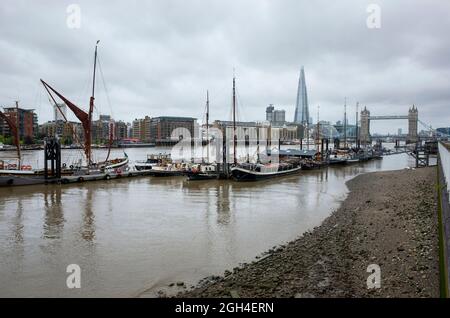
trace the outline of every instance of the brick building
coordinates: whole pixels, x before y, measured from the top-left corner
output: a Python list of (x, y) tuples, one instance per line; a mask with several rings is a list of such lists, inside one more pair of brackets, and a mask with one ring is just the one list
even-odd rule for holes
[[(15, 123), (18, 123), (18, 127), (20, 139), (33, 139), (37, 136), (38, 130), (38, 118), (36, 114), (33, 109), (26, 109), (13, 107), (4, 108), (4, 114)], [(1, 123), (0, 124), (1, 134), (7, 137), (11, 137), (11, 132), (8, 125), (4, 121), (0, 119)]]
[[(175, 135), (177, 140), (182, 134), (182, 129), (187, 129), (193, 139), (194, 135), (194, 132), (196, 120), (195, 118), (187, 117), (177, 117), (165, 116), (163, 117), (158, 117), (152, 118), (150, 125), (150, 139), (154, 142), (163, 142), (174, 141), (172, 138), (172, 131)], [(179, 132), (175, 131), (178, 130)]]

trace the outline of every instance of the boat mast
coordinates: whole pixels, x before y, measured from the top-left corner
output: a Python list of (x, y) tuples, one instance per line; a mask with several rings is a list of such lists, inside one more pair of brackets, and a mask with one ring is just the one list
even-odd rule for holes
[(18, 101), (15, 101), (16, 107), (16, 125), (17, 129), (16, 130), (16, 134), (15, 139), (16, 137), (16, 142), (18, 158), (18, 169), (21, 170), (21, 157), (20, 140), (20, 136), (19, 131), (20, 127), (19, 118), (19, 110)]
[(346, 98), (345, 96), (344, 111), (344, 148), (347, 148), (347, 116), (346, 112), (347, 108), (346, 102)]
[(260, 161), (260, 145), (259, 140), (260, 134), (259, 136), (260, 128), (257, 124), (256, 129), (256, 133), (257, 151), (256, 149), (257, 155), (257, 162), (259, 165)]
[(357, 102), (356, 105), (356, 111), (355, 128), (355, 146), (358, 150), (358, 116), (359, 102)]
[(233, 76), (233, 146), (234, 164), (237, 164), (236, 143), (237, 139), (236, 132), (236, 102), (235, 83), (235, 76)]
[(14, 139), (14, 143), (16, 146), (17, 153), (18, 159), (18, 167), (20, 171), (21, 165), (21, 151), (20, 146), (19, 125), (19, 118), (18, 101), (16, 101), (16, 114), (17, 114), (16, 118), (16, 122), (14, 123), (10, 117), (5, 115), (4, 113), (0, 111), (0, 119), (3, 119), (9, 127), (10, 129), (11, 135)]
[(90, 99), (88, 117), (89, 124), (88, 131), (84, 132), (86, 133), (85, 139), (86, 137), (86, 149), (87, 161), (88, 167), (92, 162), (92, 158), (91, 145), (92, 141), (91, 136), (92, 116), (94, 107), (95, 93), (95, 86), (96, 72), (97, 56), (97, 52), (98, 44), (101, 40), (97, 40), (95, 48), (94, 61), (93, 75), (92, 88), (92, 93)]
[(317, 137), (317, 152), (321, 151), (320, 150), (320, 126), (319, 122), (320, 110), (320, 105), (318, 105), (317, 112), (317, 135), (316, 133)]
[(209, 92), (207, 89), (207, 93), (206, 110), (206, 134), (207, 152), (207, 163), (209, 163)]
[(306, 140), (307, 150), (309, 150), (309, 127), (308, 122), (305, 123), (306, 131)]

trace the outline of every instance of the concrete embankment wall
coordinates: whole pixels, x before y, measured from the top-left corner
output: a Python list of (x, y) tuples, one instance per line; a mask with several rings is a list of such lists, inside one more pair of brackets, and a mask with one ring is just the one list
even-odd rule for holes
[(438, 190), (439, 206), (440, 240), (440, 259), (441, 281), (441, 296), (448, 297), (450, 289), (449, 281), (450, 265), (450, 144), (441, 142), (439, 145), (438, 172), (438, 182), (439, 186)]

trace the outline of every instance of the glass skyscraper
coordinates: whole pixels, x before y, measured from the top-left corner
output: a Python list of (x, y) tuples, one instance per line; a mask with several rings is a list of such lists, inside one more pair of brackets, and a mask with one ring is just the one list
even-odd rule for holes
[(294, 122), (298, 124), (310, 124), (309, 108), (308, 103), (307, 91), (305, 79), (304, 67), (302, 66), (299, 79), (297, 95), (295, 114), (294, 118)]

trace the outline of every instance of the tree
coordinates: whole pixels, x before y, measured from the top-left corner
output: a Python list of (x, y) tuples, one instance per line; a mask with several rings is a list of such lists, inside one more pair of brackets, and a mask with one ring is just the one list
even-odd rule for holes
[(13, 140), (12, 137), (9, 137), (0, 135), (1, 139), (0, 137), (0, 142), (4, 144), (11, 145), (13, 144)]

